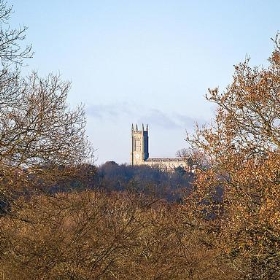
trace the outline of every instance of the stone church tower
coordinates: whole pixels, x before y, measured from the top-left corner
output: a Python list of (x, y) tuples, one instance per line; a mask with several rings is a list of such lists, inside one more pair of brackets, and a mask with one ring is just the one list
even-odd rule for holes
[(148, 124), (145, 129), (143, 123), (141, 129), (138, 129), (137, 123), (135, 126), (132, 123), (131, 132), (131, 141), (132, 139), (131, 148), (131, 165), (137, 166), (138, 165), (146, 165), (159, 168), (162, 170), (170, 171), (174, 171), (175, 168), (182, 167), (186, 170), (190, 171), (190, 168), (185, 160), (181, 158), (149, 158), (149, 152), (148, 139), (149, 141), (148, 132)]
[(135, 127), (135, 129), (133, 124), (132, 123), (131, 133), (132, 143), (131, 148), (132, 146), (131, 155), (131, 165), (140, 165), (144, 163), (149, 157), (148, 146), (148, 125), (147, 125), (145, 130), (143, 123), (142, 125), (142, 129), (138, 129), (137, 123)]

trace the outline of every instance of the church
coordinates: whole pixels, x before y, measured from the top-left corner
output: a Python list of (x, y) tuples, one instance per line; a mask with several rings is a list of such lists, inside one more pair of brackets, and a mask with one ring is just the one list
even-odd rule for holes
[(183, 159), (178, 157), (176, 158), (149, 158), (149, 143), (148, 128), (148, 124), (145, 128), (142, 123), (142, 128), (139, 129), (137, 124), (134, 126), (132, 123), (131, 132), (131, 165), (145, 165), (157, 167), (163, 170), (170, 171), (174, 170), (175, 168), (182, 167), (185, 169), (189, 169), (187, 163)]

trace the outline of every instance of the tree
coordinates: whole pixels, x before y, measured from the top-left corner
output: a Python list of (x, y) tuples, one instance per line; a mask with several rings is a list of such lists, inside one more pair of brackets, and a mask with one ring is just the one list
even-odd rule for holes
[(33, 55), (31, 46), (27, 46), (23, 48), (20, 43), (20, 41), (25, 40), (27, 27), (25, 26), (19, 29), (13, 29), (8, 25), (8, 21), (12, 12), (12, 7), (8, 7), (6, 2), (4, 0), (0, 0), (0, 55), (1, 63), (2, 67), (7, 67), (13, 65), (22, 65), (24, 59), (29, 58)]
[[(25, 216), (20, 215), (25, 206), (32, 208), (32, 199), (36, 197), (32, 192), (42, 189), (49, 191), (48, 187), (61, 185), (65, 189), (67, 184), (75, 184), (86, 188), (90, 185), (95, 168), (89, 164), (92, 156), (92, 148), (85, 134), (85, 112), (82, 105), (72, 110), (67, 103), (67, 95), (70, 89), (70, 83), (62, 81), (60, 76), (49, 74), (46, 78), (41, 78), (35, 72), (26, 77), (22, 77), (20, 71), (25, 59), (32, 57), (31, 46), (22, 47), (22, 42), (25, 38), (26, 27), (19, 29), (11, 29), (8, 23), (9, 17), (12, 11), (4, 1), (0, 0), (0, 128), (0, 224), (0, 262), (1, 272), (6, 279), (5, 266), (5, 255), (13, 252), (21, 257), (24, 264), (34, 257), (32, 251), (35, 247), (42, 251), (39, 235), (34, 234), (34, 248), (26, 253), (27, 248), (24, 233), (29, 229), (34, 233), (38, 231), (43, 237), (45, 233), (37, 223), (39, 216), (27, 211)], [(61, 241), (56, 221), (54, 218), (48, 225), (52, 230), (53, 238), (48, 236), (50, 242), (57, 242), (51, 250), (56, 248)], [(21, 245), (9, 241), (13, 239), (12, 227), (19, 229), (20, 241)], [(19, 269), (16, 274), (13, 270), (8, 278), (13, 279), (20, 277), (27, 279), (24, 272)], [(44, 209), (45, 216), (53, 210), (49, 203)], [(34, 274), (41, 269), (39, 262), (34, 264)], [(59, 199), (54, 201), (59, 208), (64, 206)], [(45, 195), (45, 201), (51, 200), (51, 196)], [(22, 245), (22, 250), (18, 248)], [(34, 226), (38, 226), (35, 230)]]
[(200, 150), (196, 150), (192, 148), (190, 148), (188, 149), (184, 148), (178, 151), (177, 151), (176, 155), (181, 158), (186, 162), (187, 162), (189, 169), (190, 172), (193, 172), (197, 169), (203, 169), (207, 168), (208, 164), (209, 164), (205, 154), (203, 154)]
[(20, 167), (28, 167), (40, 164), (56, 164), (62, 165), (79, 163), (87, 157), (87, 142), (85, 138), (85, 119), (83, 107), (79, 107), (75, 110), (70, 110), (67, 105), (66, 101), (68, 92), (70, 87), (70, 83), (60, 81), (60, 78), (51, 74), (45, 79), (40, 78), (35, 72), (27, 78), (18, 81), (17, 99), (14, 104), (5, 103), (3, 99), (0, 115), (1, 129), (2, 133), (0, 138), (1, 156), (0, 160), (2, 164)]
[[(215, 225), (219, 241), (217, 246), (221, 246), (224, 255), (236, 270), (240, 272), (240, 279), (278, 279), (280, 275), (280, 252), (280, 191), (279, 187), (280, 145), (280, 45), (279, 33), (274, 40), (275, 47), (269, 59), (269, 65), (265, 67), (249, 67), (249, 57), (242, 63), (236, 65), (232, 83), (222, 93), (217, 88), (209, 91), (207, 99), (217, 105), (216, 117), (210, 126), (198, 127), (194, 135), (189, 135), (187, 139), (194, 149), (201, 151), (209, 159), (210, 166), (204, 170), (198, 170), (196, 177), (196, 191), (192, 196), (196, 208), (193, 212), (197, 218), (203, 216), (203, 209), (209, 206), (213, 210), (214, 201), (211, 196), (211, 192), (219, 186), (223, 188), (222, 216), (208, 224)], [(200, 222), (205, 225), (205, 220)]]
[(23, 186), (39, 182), (50, 180), (55, 181), (58, 175), (70, 170), (67, 166), (79, 165), (90, 159), (92, 155), (92, 148), (85, 135), (85, 127), (86, 121), (83, 106), (79, 106), (75, 109), (71, 109), (66, 102), (71, 83), (62, 81), (59, 76), (51, 74), (44, 78), (40, 78), (36, 72), (25, 78), (20, 76), (20, 67), (25, 59), (32, 56), (31, 46), (22, 47), (21, 41), (25, 39), (26, 26), (19, 30), (10, 28), (8, 24), (9, 17), (12, 11), (4, 1), (0, 1), (0, 56), (2, 69), (0, 71), (0, 157), (1, 187), (18, 185)]

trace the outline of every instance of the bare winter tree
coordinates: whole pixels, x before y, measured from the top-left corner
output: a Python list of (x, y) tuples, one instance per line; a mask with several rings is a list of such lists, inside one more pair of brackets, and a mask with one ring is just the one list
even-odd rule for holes
[(50, 163), (59, 164), (72, 164), (81, 163), (88, 155), (88, 149), (85, 133), (85, 119), (83, 107), (79, 107), (75, 110), (69, 109), (66, 100), (70, 85), (68, 82), (62, 82), (59, 77), (51, 74), (46, 78), (40, 78), (34, 73), (25, 79), (19, 80), (17, 91), (17, 100), (11, 104), (7, 103), (3, 100), (2, 107), (0, 113), (0, 126), (2, 132), (0, 138), (0, 147), (1, 151), (0, 162), (4, 165), (22, 167), (28, 167), (40, 164)]
[(48, 177), (50, 177), (50, 170), (58, 170), (58, 167), (65, 166), (81, 164), (90, 158), (92, 150), (85, 134), (85, 126), (86, 122), (84, 110), (82, 106), (72, 109), (67, 105), (67, 97), (71, 83), (62, 81), (59, 76), (51, 74), (44, 78), (40, 78), (37, 73), (33, 73), (29, 76), (24, 78), (20, 77), (20, 69), (25, 59), (32, 56), (31, 46), (22, 47), (22, 42), (25, 38), (27, 28), (11, 29), (8, 23), (12, 10), (5, 1), (0, 1), (0, 58), (1, 62), (0, 79), (0, 167), (2, 186), (15, 185), (24, 176), (19, 176), (24, 168), (36, 172), (43, 169), (48, 171)]
[(25, 26), (19, 29), (14, 29), (10, 27), (8, 23), (10, 16), (12, 12), (12, 7), (8, 7), (6, 1), (0, 0), (0, 53), (1, 65), (7, 67), (13, 65), (20, 65), (23, 63), (24, 59), (29, 58), (33, 55), (32, 51), (31, 46), (22, 47), (20, 43), (25, 39), (27, 27)]

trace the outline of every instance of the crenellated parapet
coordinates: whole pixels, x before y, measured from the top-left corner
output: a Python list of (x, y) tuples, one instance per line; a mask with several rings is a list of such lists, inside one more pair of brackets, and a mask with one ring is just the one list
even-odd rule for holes
[(148, 125), (145, 127), (143, 123), (140, 130), (137, 125), (132, 124), (131, 129), (131, 137), (132, 141), (131, 148), (131, 165), (141, 165), (156, 166), (160, 168), (168, 171), (173, 170), (178, 167), (182, 167), (186, 169), (189, 167), (186, 162), (180, 158), (149, 158), (149, 148)]

